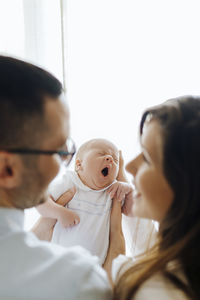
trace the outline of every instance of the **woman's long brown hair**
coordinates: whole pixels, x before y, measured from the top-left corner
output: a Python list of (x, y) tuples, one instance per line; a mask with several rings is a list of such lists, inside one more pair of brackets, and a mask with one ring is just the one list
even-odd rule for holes
[[(153, 275), (161, 272), (163, 276), (178, 288), (182, 290), (190, 299), (200, 299), (200, 97), (185, 96), (178, 98), (169, 100), (163, 104), (148, 110), (142, 116), (140, 127), (140, 133), (142, 136), (143, 128), (147, 116), (157, 120), (162, 130), (163, 148), (163, 166), (164, 174), (174, 193), (174, 200), (165, 218), (160, 224), (158, 235), (160, 241), (135, 264), (131, 267), (119, 278), (114, 290), (114, 299), (127, 300), (134, 299), (134, 296), (143, 283)], [(169, 263), (175, 261), (178, 263), (186, 278), (187, 283), (176, 276), (174, 271), (168, 268)]]

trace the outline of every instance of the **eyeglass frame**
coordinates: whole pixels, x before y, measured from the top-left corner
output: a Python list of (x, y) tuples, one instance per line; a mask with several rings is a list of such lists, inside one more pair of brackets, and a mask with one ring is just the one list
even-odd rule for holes
[[(5, 151), (10, 153), (23, 154), (41, 155), (50, 155), (57, 154), (60, 156), (61, 160), (65, 162), (66, 163), (66, 167), (67, 166), (71, 163), (73, 157), (76, 152), (76, 147), (74, 142), (70, 137), (69, 141), (70, 139), (72, 142), (72, 146), (73, 152), (70, 152), (62, 150), (47, 150), (31, 149), (21, 148), (5, 149), (7, 148), (0, 149), (0, 151)], [(66, 160), (68, 156), (72, 156), (71, 157), (68, 162), (66, 162), (64, 161)], [(63, 157), (66, 156), (66, 157), (64, 160)]]

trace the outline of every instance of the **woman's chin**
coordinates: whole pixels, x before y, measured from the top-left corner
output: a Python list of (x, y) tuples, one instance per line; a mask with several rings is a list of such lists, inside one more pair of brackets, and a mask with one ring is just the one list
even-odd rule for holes
[(145, 218), (146, 218), (145, 214), (142, 209), (140, 203), (138, 203), (134, 201), (133, 205), (132, 206), (132, 214), (134, 217)]

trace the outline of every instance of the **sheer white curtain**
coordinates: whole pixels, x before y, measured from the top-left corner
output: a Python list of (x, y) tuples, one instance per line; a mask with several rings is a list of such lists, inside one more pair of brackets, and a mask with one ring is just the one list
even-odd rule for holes
[(23, 0), (24, 23), (25, 37), (25, 57), (29, 60), (44, 67), (50, 71), (62, 81), (63, 81), (63, 72), (62, 49), (61, 20), (61, 9), (59, 0)]
[[(58, 0), (4, 0), (0, 0), (0, 54), (10, 55), (27, 60), (45, 68), (54, 74), (64, 83), (63, 52), (63, 47), (61, 9), (62, 1)], [(33, 224), (38, 217), (38, 213), (35, 209), (26, 210), (25, 227), (27, 230), (31, 228)]]
[[(154, 0), (58, 0), (0, 0), (0, 52), (13, 55), (27, 59), (46, 68), (55, 74), (67, 87), (68, 100), (71, 112), (71, 133), (78, 146), (85, 140), (95, 137), (105, 137), (115, 142), (122, 151), (126, 162), (132, 158), (139, 150), (138, 137), (138, 125), (142, 111), (147, 107), (161, 102), (168, 98), (184, 94), (200, 94), (199, 74), (200, 64), (199, 52), (200, 54), (199, 32), (200, 24), (198, 0), (170, 0), (166, 1)], [(132, 253), (137, 252), (134, 241), (141, 237), (145, 245), (149, 244), (148, 237), (136, 219), (131, 221), (128, 228), (138, 228), (127, 236)], [(25, 227), (30, 227), (35, 217), (31, 211)]]
[(20, 57), (44, 67), (53, 73), (63, 82), (63, 68), (61, 22), (61, 0), (10, 0), (0, 0), (0, 52), (4, 54)]
[(17, 0), (13, 1), (11, 0), (3, 1), (5, 0), (0, 0), (0, 52), (4, 54), (11, 54), (18, 57), (24, 57), (24, 38), (25, 40), (24, 31), (24, 22), (23, 5), (23, 1), (21, 0)]

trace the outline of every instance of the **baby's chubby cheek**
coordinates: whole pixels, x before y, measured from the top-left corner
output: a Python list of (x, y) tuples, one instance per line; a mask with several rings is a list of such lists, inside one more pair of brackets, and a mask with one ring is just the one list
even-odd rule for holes
[(96, 172), (94, 172), (94, 168), (89, 166), (86, 167), (80, 170), (80, 173), (85, 179), (89, 180), (91, 176), (92, 177), (94, 176)]

